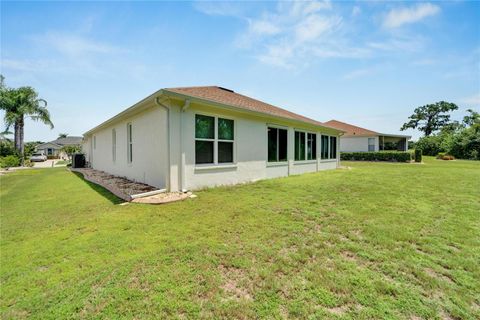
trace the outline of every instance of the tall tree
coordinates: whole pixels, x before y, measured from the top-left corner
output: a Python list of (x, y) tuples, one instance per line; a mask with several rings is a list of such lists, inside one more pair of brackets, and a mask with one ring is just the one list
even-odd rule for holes
[(472, 109), (467, 109), (467, 112), (470, 113), (463, 117), (463, 123), (467, 126), (471, 126), (475, 124), (479, 124), (480, 122), (480, 113), (477, 112)]
[(15, 89), (6, 87), (3, 83), (0, 87), (0, 109), (5, 112), (4, 119), (7, 131), (13, 126), (14, 128), (14, 142), (15, 148), (23, 164), (24, 156), (24, 131), (25, 119), (29, 118), (35, 121), (39, 121), (53, 128), (53, 124), (50, 118), (50, 114), (46, 107), (48, 103), (43, 99), (38, 99), (38, 93), (31, 87), (22, 87)]
[(59, 133), (58, 138), (66, 138), (68, 135), (68, 133)]
[(449, 124), (450, 120), (450, 115), (447, 113), (458, 109), (457, 104), (441, 101), (434, 104), (430, 104), (416, 108), (413, 114), (409, 117), (409, 121), (403, 124), (400, 130), (413, 129), (417, 129), (424, 132), (425, 136), (429, 136), (436, 131), (440, 130), (445, 125)]

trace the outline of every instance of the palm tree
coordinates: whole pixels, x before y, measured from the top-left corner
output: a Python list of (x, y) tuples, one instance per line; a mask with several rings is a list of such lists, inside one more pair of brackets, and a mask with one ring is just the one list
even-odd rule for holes
[(52, 129), (54, 126), (51, 120), (49, 111), (46, 109), (47, 103), (44, 99), (39, 99), (38, 94), (32, 87), (8, 88), (2, 83), (0, 93), (0, 110), (4, 110), (5, 114), (4, 119), (6, 127), (6, 131), (10, 129), (10, 127), (14, 126), (14, 144), (23, 165), (24, 155), (24, 130), (25, 118), (30, 118), (35, 121), (39, 121), (50, 126)]

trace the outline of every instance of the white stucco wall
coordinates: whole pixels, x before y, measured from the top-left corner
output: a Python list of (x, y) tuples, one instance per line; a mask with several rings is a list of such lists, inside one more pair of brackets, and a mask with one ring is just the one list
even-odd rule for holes
[[(269, 116), (262, 117), (209, 105), (192, 103), (184, 112), (180, 111), (185, 101), (170, 101), (165, 103), (170, 107), (169, 115), (170, 121), (167, 127), (167, 110), (154, 103), (153, 98), (143, 111), (132, 116), (127, 116), (88, 134), (85, 138), (83, 149), (92, 168), (162, 188), (166, 188), (172, 191), (182, 190), (194, 190), (207, 187), (240, 183), (336, 168), (338, 164), (340, 139), (337, 138), (337, 159), (320, 160), (321, 150), (321, 134), (336, 135), (337, 131), (322, 129), (315, 126), (282, 120), (273, 120)], [(214, 165), (195, 165), (195, 117), (196, 113), (234, 119), (234, 163)], [(267, 163), (267, 130), (268, 126), (279, 126), (288, 130), (288, 161), (284, 163)], [(294, 133), (296, 129), (317, 133), (317, 160), (294, 162)], [(131, 121), (133, 128), (133, 161), (130, 165), (127, 161), (127, 125)], [(112, 128), (116, 128), (116, 162), (112, 158)], [(96, 138), (96, 148), (93, 145)]]
[[(337, 167), (338, 163), (336, 159), (323, 161), (315, 160), (294, 162), (294, 133), (296, 129), (317, 133), (317, 157), (320, 158), (320, 137), (321, 131), (303, 126), (290, 124), (283, 122), (275, 122), (271, 120), (237, 114), (220, 110), (207, 109), (200, 106), (190, 108), (183, 114), (185, 163), (185, 189), (193, 190), (201, 188), (222, 185), (227, 185), (264, 179), (305, 173), (325, 169), (332, 169)], [(223, 165), (195, 165), (195, 114), (201, 114), (228, 118), (234, 120), (234, 132), (235, 136), (234, 149), (234, 163)], [(288, 129), (288, 161), (283, 163), (267, 163), (267, 130), (268, 126), (276, 126)], [(339, 142), (337, 138), (337, 151)]]
[(370, 138), (374, 138), (375, 140), (375, 151), (379, 151), (379, 140), (378, 136), (373, 136), (369, 137), (341, 137), (340, 140), (340, 151), (343, 152), (368, 152), (368, 139)]
[[(87, 161), (89, 161), (92, 168), (110, 173), (114, 175), (125, 177), (132, 180), (148, 184), (160, 188), (165, 188), (166, 184), (167, 164), (166, 112), (153, 104), (143, 112), (103, 128), (89, 136), (84, 143), (83, 150), (86, 154)], [(127, 160), (127, 123), (132, 123), (133, 155), (131, 164)], [(112, 131), (115, 127), (116, 133), (116, 157), (115, 162), (113, 159), (112, 142)], [(96, 139), (96, 146), (94, 146), (94, 139)]]

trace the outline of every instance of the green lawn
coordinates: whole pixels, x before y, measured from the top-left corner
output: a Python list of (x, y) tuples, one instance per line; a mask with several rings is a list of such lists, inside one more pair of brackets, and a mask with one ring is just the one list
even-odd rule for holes
[(134, 204), (120, 206), (117, 198), (63, 168), (17, 171), (0, 177), (1, 231), (1, 297), (0, 314), (2, 319), (123, 318), (129, 319), (200, 318), (229, 318), (462, 319), (479, 319), (480, 312), (480, 162), (458, 161), (451, 162), (427, 159), (425, 164), (359, 163), (343, 163), (353, 168), (264, 181), (252, 184), (199, 191), (197, 198), (161, 206)]

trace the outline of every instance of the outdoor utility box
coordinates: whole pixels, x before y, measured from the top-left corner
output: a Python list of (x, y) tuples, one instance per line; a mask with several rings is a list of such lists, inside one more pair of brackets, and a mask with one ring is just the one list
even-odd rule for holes
[(85, 155), (80, 153), (77, 153), (73, 155), (72, 162), (72, 167), (75, 168), (84, 168), (85, 166)]

